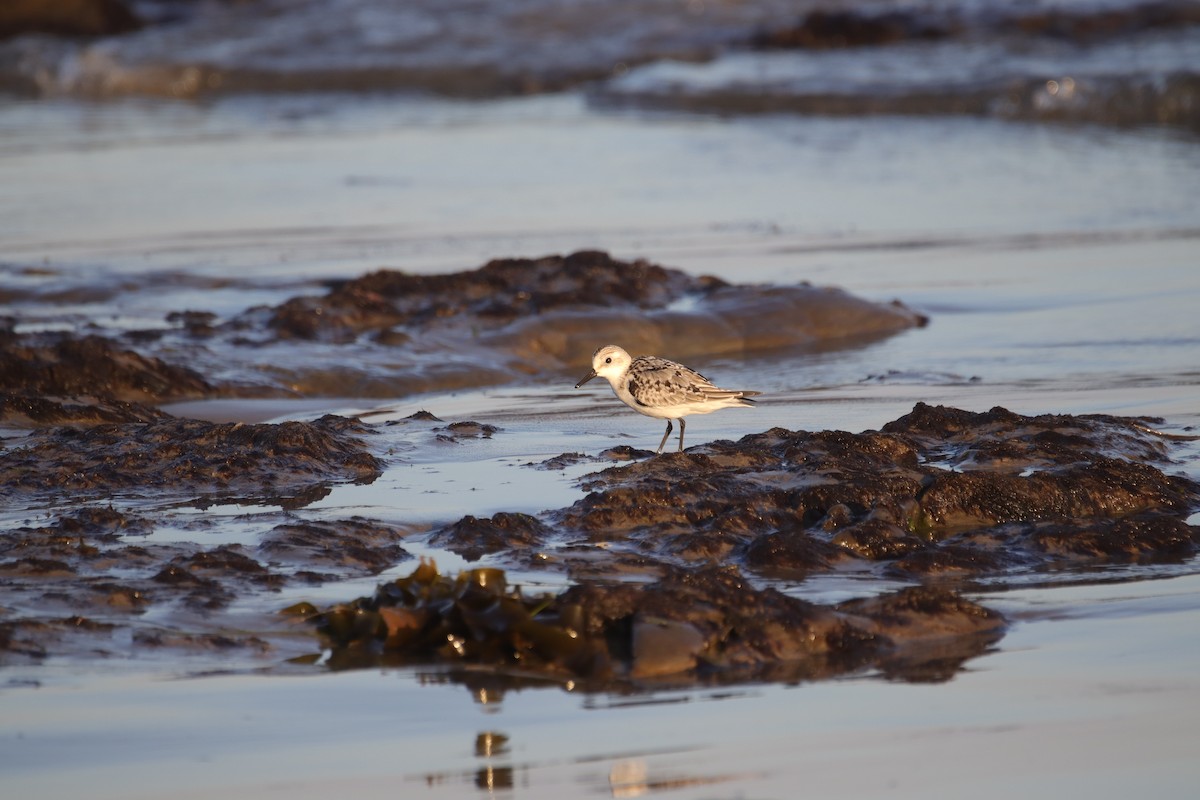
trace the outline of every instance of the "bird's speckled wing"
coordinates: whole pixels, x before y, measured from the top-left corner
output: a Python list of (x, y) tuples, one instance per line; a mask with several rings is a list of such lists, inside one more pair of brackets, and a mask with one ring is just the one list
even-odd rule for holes
[(654, 356), (638, 356), (632, 362), (627, 374), (628, 391), (640, 404), (651, 406), (675, 406), (738, 397), (742, 392), (721, 389), (712, 384), (708, 379), (690, 368), (667, 359)]

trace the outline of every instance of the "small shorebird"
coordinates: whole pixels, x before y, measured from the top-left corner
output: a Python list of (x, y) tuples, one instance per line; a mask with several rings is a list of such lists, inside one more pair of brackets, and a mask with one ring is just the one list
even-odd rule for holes
[(708, 379), (686, 366), (657, 356), (640, 356), (633, 358), (623, 349), (614, 345), (605, 345), (593, 354), (591, 371), (574, 386), (578, 388), (597, 376), (607, 379), (618, 399), (640, 414), (667, 420), (667, 427), (656, 454), (661, 453), (673, 429), (672, 419), (680, 422), (679, 451), (682, 452), (686, 415), (708, 413), (724, 408), (753, 406), (755, 402), (748, 398), (762, 394), (757, 391), (721, 389), (712, 384)]

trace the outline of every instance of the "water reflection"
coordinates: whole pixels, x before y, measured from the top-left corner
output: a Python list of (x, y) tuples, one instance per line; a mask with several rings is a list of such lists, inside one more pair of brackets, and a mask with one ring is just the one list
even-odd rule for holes
[(493, 764), (490, 759), (509, 755), (509, 737), (505, 734), (493, 731), (485, 731), (477, 734), (474, 746), (475, 757), (489, 761), (486, 765), (475, 771), (474, 778), (475, 787), (490, 793), (499, 790), (511, 790), (513, 786), (514, 768), (508, 764)]
[(507, 754), (510, 749), (508, 745), (509, 737), (502, 733), (489, 731), (479, 733), (476, 738), (475, 747), (475, 753), (477, 757), (489, 758), (493, 756)]
[(648, 761), (640, 757), (617, 759), (610, 768), (608, 778), (609, 790), (613, 798), (635, 798), (654, 793), (690, 787), (705, 786), (752, 777), (745, 774), (726, 774), (706, 776), (684, 775), (652, 775)]
[(645, 760), (640, 758), (619, 760), (612, 765), (609, 774), (609, 782), (611, 793), (614, 798), (625, 798), (638, 797), (648, 792), (648, 786), (646, 781), (648, 772)]
[(490, 792), (498, 790), (513, 790), (513, 768), (509, 766), (495, 767), (490, 765), (480, 769), (476, 772), (475, 785), (480, 789)]

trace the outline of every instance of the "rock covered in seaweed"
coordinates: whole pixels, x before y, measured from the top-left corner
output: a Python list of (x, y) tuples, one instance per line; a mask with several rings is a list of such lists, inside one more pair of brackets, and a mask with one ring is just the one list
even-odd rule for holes
[[(719, 354), (809, 344), (837, 339), (886, 336), (926, 322), (925, 318), (898, 303), (882, 304), (859, 299), (841, 290), (808, 285), (772, 286), (731, 285), (715, 277), (696, 277), (641, 260), (622, 261), (600, 251), (582, 251), (566, 255), (495, 260), (477, 269), (449, 274), (417, 275), (386, 269), (335, 285), (322, 297), (297, 297), (269, 310), (267, 325), (278, 338), (352, 342), (364, 333), (405, 332), (469, 338), (470, 343), (494, 347), (530, 370), (557, 366), (595, 348), (597, 341), (619, 338), (630, 348), (688, 356), (702, 352)], [(685, 310), (676, 306), (685, 298), (695, 307)]]
[(0, 422), (21, 427), (57, 424), (93, 424), (117, 422), (145, 422), (170, 417), (164, 412), (142, 404), (104, 398), (91, 398), (84, 400), (59, 400), (22, 394), (0, 393)]
[(764, 575), (795, 575), (826, 571), (855, 562), (875, 563), (879, 570), (908, 578), (939, 574), (1001, 576), (1014, 569), (1047, 568), (1091, 562), (1182, 560), (1200, 548), (1200, 529), (1187, 523), (1188, 514), (1200, 506), (1200, 485), (1186, 476), (1168, 474), (1153, 463), (1168, 460), (1168, 442), (1149, 428), (1147, 420), (1100, 416), (1041, 415), (1029, 418), (1000, 408), (981, 413), (917, 404), (912, 413), (873, 432), (791, 431), (781, 428), (608, 468), (583, 479), (589, 494), (567, 508), (543, 515), (549, 527), (568, 537), (604, 546), (603, 555), (580, 553), (578, 545), (548, 550), (544, 543), (510, 542), (510, 557), (533, 563), (532, 546), (580, 576), (624, 571), (621, 557), (633, 554), (654, 565), (737, 563)]
[(312, 422), (297, 421), (274, 424), (213, 423), (205, 421), (169, 418), (143, 423), (102, 424), (86, 429), (63, 427), (37, 430), (0, 454), (0, 496), (37, 492), (111, 493), (118, 490), (212, 492), (274, 497), (293, 493), (302, 488), (338, 480), (371, 481), (381, 473), (382, 461), (368, 451), (361, 437), (370, 430), (356, 420), (329, 415)]
[(110, 340), (93, 334), (78, 338), (65, 334), (22, 335), (0, 331), (0, 372), (4, 377), (3, 389), (6, 393), (34, 398), (96, 397), (118, 401), (143, 403), (209, 396), (215, 392), (214, 387), (195, 371), (120, 347)]
[(597, 251), (582, 251), (568, 255), (494, 260), (477, 269), (447, 274), (420, 275), (385, 269), (337, 284), (323, 297), (295, 297), (272, 310), (269, 325), (280, 337), (341, 340), (367, 330), (381, 330), (399, 326), (420, 326), (463, 317), (490, 328), (517, 318), (566, 309), (606, 307), (660, 308), (690, 291), (696, 291), (709, 282), (642, 261), (621, 262)]

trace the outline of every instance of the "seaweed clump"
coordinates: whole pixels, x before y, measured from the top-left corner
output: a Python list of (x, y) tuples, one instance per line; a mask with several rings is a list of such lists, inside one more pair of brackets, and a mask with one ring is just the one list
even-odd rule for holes
[(310, 617), (335, 653), (334, 666), (359, 666), (387, 653), (414, 662), (442, 661), (492, 664), (572, 675), (594, 675), (607, 671), (605, 655), (597, 640), (582, 637), (570, 610), (564, 615), (551, 596), (526, 596), (519, 587), (509, 587), (503, 569), (476, 568), (452, 577), (440, 573), (433, 562), (423, 560), (410, 575), (380, 585), (374, 595), (333, 606), (322, 612), (307, 603), (288, 610)]
[(351, 668), (384, 663), (437, 663), (548, 677), (597, 689), (648, 682), (683, 684), (753, 680), (796, 680), (822, 678), (872, 666), (889, 675), (917, 681), (946, 679), (967, 659), (980, 654), (1003, 633), (1004, 617), (942, 588), (913, 587), (872, 600), (825, 606), (750, 585), (735, 568), (711, 566), (695, 570), (672, 570), (654, 584), (588, 582), (555, 595), (527, 596), (517, 587), (510, 587), (502, 569), (478, 568), (452, 577), (440, 574), (432, 562), (423, 561), (410, 575), (379, 586), (375, 594), (320, 611), (307, 602), (286, 610), (313, 621), (332, 653), (330, 667)]

